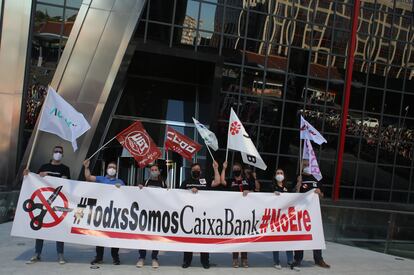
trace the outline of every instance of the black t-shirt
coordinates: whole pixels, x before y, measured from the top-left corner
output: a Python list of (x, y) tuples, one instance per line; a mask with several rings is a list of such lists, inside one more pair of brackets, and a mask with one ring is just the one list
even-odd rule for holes
[(228, 178), (230, 179), (226, 179), (228, 191), (236, 191), (241, 192), (246, 190), (253, 191), (254, 189), (245, 178), (243, 178), (240, 180), (236, 180), (233, 178)]
[(159, 180), (147, 179), (142, 185), (146, 187), (150, 187), (163, 188), (167, 188), (167, 187), (164, 181), (163, 180)]
[(313, 189), (318, 188), (322, 190), (322, 183), (316, 179), (313, 175), (308, 175), (302, 174), (302, 183), (300, 189), (300, 193), (305, 193), (310, 190)]
[(70, 169), (66, 165), (62, 164), (55, 165), (51, 163), (45, 163), (47, 164), (43, 164), (38, 171), (38, 173), (43, 172), (45, 172), (49, 175), (47, 176), (59, 177), (61, 177), (60, 178), (64, 176), (69, 179), (70, 179)]
[(209, 190), (211, 187), (211, 181), (205, 178), (193, 179), (192, 176), (181, 183), (180, 189), (189, 189), (196, 188), (199, 190)]
[(276, 181), (273, 181), (274, 192), (287, 193), (293, 192), (291, 191), (293, 190), (291, 190), (285, 185), (282, 187), (279, 186)]

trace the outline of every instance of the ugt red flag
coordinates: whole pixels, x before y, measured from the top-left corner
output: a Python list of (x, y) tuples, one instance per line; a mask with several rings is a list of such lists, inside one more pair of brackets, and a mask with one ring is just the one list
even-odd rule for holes
[(140, 168), (144, 167), (149, 164), (153, 162), (161, 156), (161, 152), (157, 146), (146, 131), (140, 121), (136, 121), (116, 136), (117, 139), (122, 146), (127, 149), (137, 162)]
[(167, 126), (167, 138), (165, 143), (165, 147), (179, 154), (185, 158), (189, 160), (191, 160), (193, 155), (197, 152), (202, 148), (202, 146), (193, 140), (178, 132), (169, 126)]

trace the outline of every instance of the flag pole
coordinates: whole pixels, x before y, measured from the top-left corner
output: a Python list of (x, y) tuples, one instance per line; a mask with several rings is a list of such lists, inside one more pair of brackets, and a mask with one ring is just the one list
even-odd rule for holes
[(107, 145), (113, 140), (117, 137), (115, 136), (112, 138), (107, 142), (103, 145), (88, 158), (86, 159), (89, 160), (93, 157)]
[(225, 162), (227, 162), (228, 158), (228, 146), (229, 136), (230, 124), (231, 116), (230, 114), (229, 121), (228, 129), (227, 136), (228, 134), (227, 144), (226, 153)]
[(210, 149), (205, 140), (204, 139), (205, 144), (210, 155), (213, 161), (215, 161), (215, 160)]
[(26, 169), (30, 169), (29, 168), (32, 158), (34, 151), (35, 146), (37, 142), (39, 131), (39, 125), (42, 120), (45, 104), (46, 103), (49, 96), (49, 89), (50, 85), (48, 85), (48, 91), (45, 99), (43, 103), (38, 121), (36, 130), (33, 142), (29, 155), (28, 160), (26, 165)]

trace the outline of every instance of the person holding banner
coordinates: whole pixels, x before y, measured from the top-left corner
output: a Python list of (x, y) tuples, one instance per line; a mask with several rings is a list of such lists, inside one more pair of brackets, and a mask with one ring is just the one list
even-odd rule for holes
[[(42, 165), (38, 171), (38, 174), (42, 177), (48, 176), (65, 178), (70, 179), (70, 170), (68, 166), (64, 165), (61, 161), (63, 157), (63, 146), (54, 146), (53, 151), (52, 160), (48, 163)], [(29, 261), (25, 262), (28, 264), (32, 264), (40, 260), (42, 250), (44, 241), (40, 239), (36, 239), (35, 248), (35, 255), (31, 257)], [(56, 243), (56, 247), (58, 255), (58, 260), (59, 264), (65, 264), (66, 262), (63, 256), (64, 248), (64, 243), (57, 241)], [(24, 170), (24, 175), (28, 175), (30, 171), (27, 169)]]
[[(276, 168), (275, 176), (273, 182), (273, 186), (275, 195), (280, 195), (280, 193), (293, 192), (296, 190), (289, 190), (285, 183), (285, 175), (283, 169), (278, 168), (277, 170)], [(293, 260), (293, 251), (286, 251), (286, 253), (287, 263), (291, 270), (301, 271), (300, 270), (295, 264)], [(279, 255), (279, 251), (274, 251), (273, 253), (274, 267), (279, 270), (283, 268), (280, 264)]]
[[(145, 187), (158, 188), (167, 188), (167, 186), (161, 176), (159, 166), (156, 164), (152, 164), (150, 167), (150, 177), (143, 183), (138, 185), (141, 190)], [(136, 265), (139, 268), (143, 267), (145, 263), (146, 254), (146, 250), (139, 250), (139, 259)], [(159, 251), (157, 250), (153, 250), (151, 255), (152, 261), (152, 266), (153, 268), (157, 268), (159, 267), (158, 256)]]
[[(90, 160), (88, 159), (83, 162), (84, 168), (84, 175), (87, 181), (100, 183), (114, 185), (119, 189), (121, 185), (125, 185), (123, 181), (116, 177), (117, 169), (117, 162), (109, 162), (106, 172), (106, 176), (97, 176), (91, 175), (91, 172), (89, 168)], [(100, 264), (103, 262), (104, 247), (96, 246), (96, 257), (91, 261), (91, 265)], [(120, 265), (119, 252), (119, 248), (114, 248), (114, 246), (111, 250), (111, 255), (113, 259), (113, 265)]]
[[(234, 163), (232, 169), (232, 178), (226, 179), (225, 178), (226, 171), (227, 167), (227, 162), (223, 162), (223, 169), (221, 175), (221, 182), (228, 187), (228, 191), (242, 192), (243, 196), (247, 196), (248, 193), (254, 191), (254, 186), (250, 185), (246, 179), (243, 174), (243, 169), (241, 163)], [(244, 268), (248, 268), (247, 252), (233, 252), (233, 260), (232, 265), (235, 269), (239, 267), (239, 254), (241, 254), (241, 263)]]
[[(302, 162), (303, 169), (302, 174), (298, 176), (297, 180), (296, 189), (297, 192), (304, 193), (308, 192), (310, 190), (314, 190), (314, 192), (318, 194), (321, 199), (325, 196), (321, 190), (322, 188), (322, 183), (316, 179), (312, 172), (310, 168), (309, 161), (308, 159), (303, 159)], [(322, 256), (322, 250), (313, 250), (313, 255), (315, 264), (323, 268), (331, 268), (324, 260)], [(294, 265), (299, 266), (304, 256), (304, 250), (296, 250), (294, 257), (295, 261)]]
[[(214, 180), (209, 183), (209, 181), (201, 177), (202, 173), (201, 172), (201, 167), (199, 163), (193, 163), (191, 166), (191, 176), (180, 184), (180, 189), (186, 189), (191, 190), (192, 193), (196, 194), (200, 190), (209, 190), (210, 188), (214, 188), (220, 186), (220, 175), (218, 169), (218, 163), (215, 161), (213, 161), (214, 176)], [(184, 252), (182, 268), (188, 268), (191, 264), (192, 260), (193, 252)], [(209, 257), (209, 253), (200, 253), (200, 257), (201, 263), (204, 269), (210, 269)]]
[(246, 179), (248, 182), (251, 190), (255, 190), (253, 191), (258, 192), (260, 191), (260, 183), (257, 179), (256, 174), (251, 168), (252, 167), (247, 166), (246, 168), (245, 166), (244, 172)]

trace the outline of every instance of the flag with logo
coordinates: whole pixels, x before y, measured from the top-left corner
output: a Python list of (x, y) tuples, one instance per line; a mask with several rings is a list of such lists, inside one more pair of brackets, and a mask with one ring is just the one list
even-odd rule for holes
[(319, 145), (323, 143), (327, 143), (327, 140), (307, 121), (301, 115), (300, 134), (300, 139), (307, 139), (313, 141)]
[(158, 159), (162, 155), (161, 152), (155, 143), (146, 131), (140, 121), (135, 121), (135, 122), (118, 134), (116, 138), (119, 142), (134, 158), (137, 162), (139, 167), (142, 168)]
[(167, 130), (166, 137), (165, 146), (167, 150), (171, 150), (179, 154), (183, 157), (189, 160), (191, 160), (194, 154), (199, 151), (202, 147), (202, 146), (193, 140), (180, 133), (169, 126), (167, 126)]
[(215, 151), (217, 151), (219, 147), (218, 145), (218, 141), (216, 135), (211, 131), (204, 125), (194, 118), (193, 117), (193, 121), (196, 127), (196, 128), (200, 135), (203, 139), (205, 141), (206, 145), (213, 149)]
[(315, 152), (314, 151), (311, 143), (309, 139), (306, 139), (304, 143), (303, 155), (303, 159), (309, 161), (309, 168), (312, 175), (319, 181), (322, 179), (322, 175), (317, 161)]
[(228, 139), (228, 149), (230, 149), (241, 152), (242, 158), (244, 163), (254, 166), (263, 170), (267, 170), (267, 167), (250, 138), (241, 122), (232, 108), (231, 109), (231, 113), (229, 122)]
[(90, 125), (81, 113), (80, 113), (67, 102), (59, 95), (56, 92), (52, 87), (48, 87), (48, 92), (40, 118), (38, 129), (42, 131), (54, 134), (65, 140), (70, 141), (75, 152), (78, 149), (76, 139), (82, 135), (88, 130), (90, 129)]

